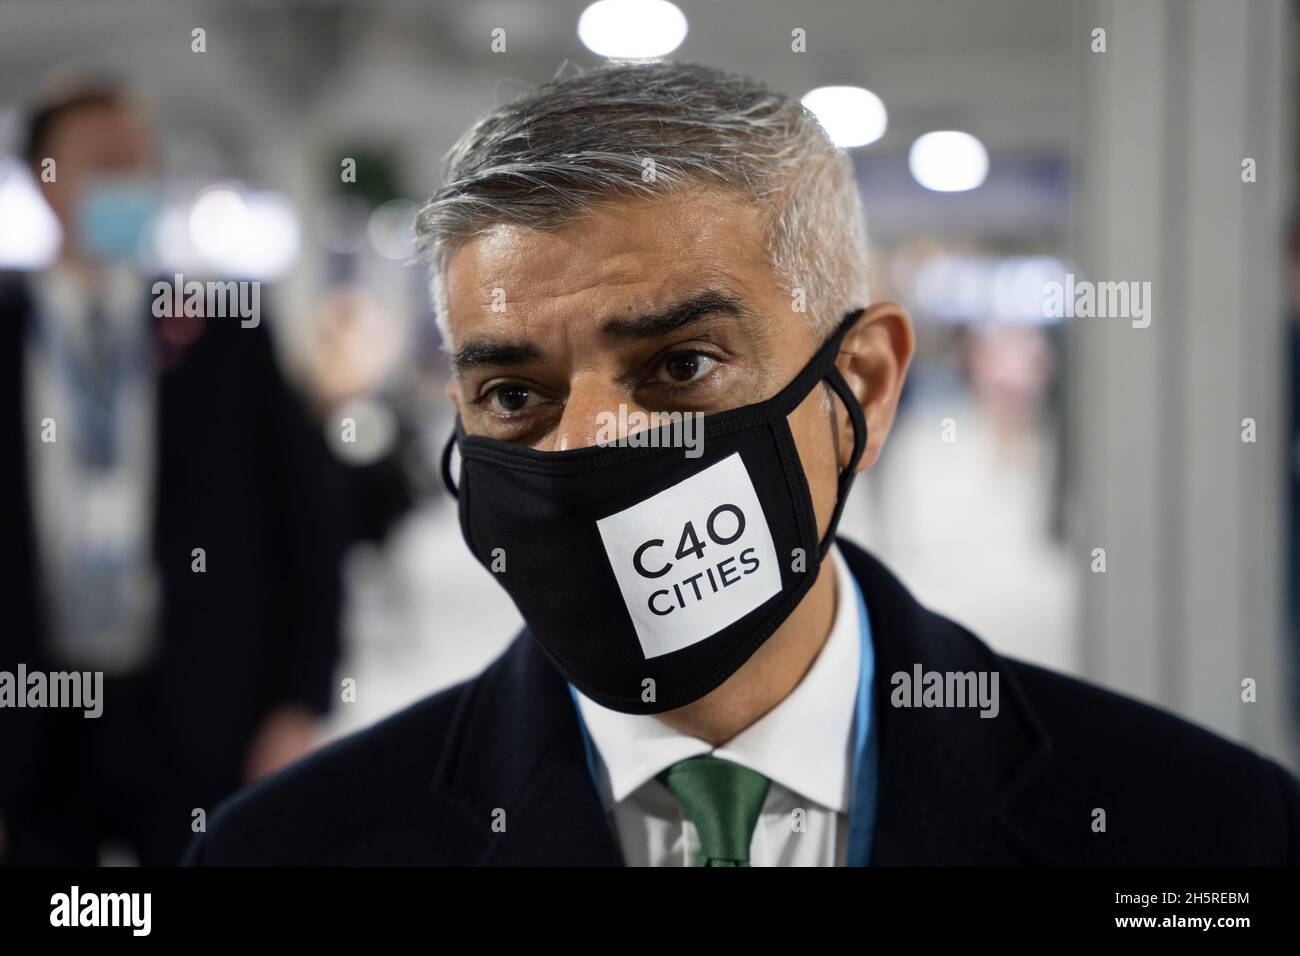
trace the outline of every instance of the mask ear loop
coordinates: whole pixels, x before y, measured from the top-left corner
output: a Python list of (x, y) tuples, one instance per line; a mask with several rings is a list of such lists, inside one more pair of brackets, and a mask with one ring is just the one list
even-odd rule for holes
[(854, 445), (849, 463), (839, 476), (836, 503), (825, 538), (819, 546), (820, 557), (824, 559), (834, 538), (857, 467), (865, 450), (867, 439), (867, 426), (861, 406), (837, 367), (832, 364), (825, 377), (849, 412), (854, 432)]
[(451, 469), (451, 461), (452, 453), (456, 445), (456, 439), (459, 432), (459, 421), (451, 434), (444, 447), (441, 458), (441, 470), (444, 483), (447, 489), (454, 499), (459, 499), (458, 489), (452, 478)]

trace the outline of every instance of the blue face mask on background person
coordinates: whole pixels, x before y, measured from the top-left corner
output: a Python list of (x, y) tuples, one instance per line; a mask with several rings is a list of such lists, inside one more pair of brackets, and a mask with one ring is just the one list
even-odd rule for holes
[(79, 202), (76, 214), (77, 239), (80, 246), (88, 255), (104, 261), (139, 260), (148, 254), (154, 227), (161, 209), (161, 200), (156, 182), (146, 179), (103, 179), (92, 182)]

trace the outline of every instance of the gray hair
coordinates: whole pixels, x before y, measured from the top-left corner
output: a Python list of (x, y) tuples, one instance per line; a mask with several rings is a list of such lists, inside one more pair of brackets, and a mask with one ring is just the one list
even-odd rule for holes
[(450, 347), (445, 272), (452, 255), (469, 239), (502, 222), (551, 231), (575, 221), (588, 207), (622, 197), (662, 195), (665, 190), (704, 185), (731, 191), (760, 206), (770, 260), (778, 279), (794, 299), (801, 289), (804, 308), (816, 332), (826, 334), (845, 311), (869, 304), (865, 220), (848, 154), (832, 144), (813, 115), (799, 103), (749, 79), (703, 66), (668, 62), (612, 62), (601, 67), (551, 81), (479, 119), (449, 151), (444, 186), (420, 209), (415, 222), (417, 254), (430, 265), (433, 299), (445, 349)]

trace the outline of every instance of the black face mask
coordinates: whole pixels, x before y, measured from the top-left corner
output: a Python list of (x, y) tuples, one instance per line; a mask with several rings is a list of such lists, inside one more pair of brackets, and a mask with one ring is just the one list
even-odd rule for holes
[[(868, 435), (862, 409), (835, 365), (841, 340), (863, 312), (851, 312), (793, 381), (769, 400), (698, 418), (703, 445), (694, 459), (670, 444), (684, 433), (673, 421), (608, 444), (547, 453), (464, 432), (459, 418), (443, 456), (444, 481), (459, 501), (460, 524), (471, 551), (502, 583), (545, 652), (564, 677), (592, 700), (620, 712), (649, 714), (667, 711), (702, 698), (733, 674), (789, 616), (815, 581), (833, 536)], [(850, 465), (840, 474), (836, 505), (825, 538), (818, 540), (813, 503), (787, 417), (821, 381), (827, 381), (849, 411), (855, 434)], [(458, 488), (451, 478), (451, 451), (458, 444), (462, 461)]]

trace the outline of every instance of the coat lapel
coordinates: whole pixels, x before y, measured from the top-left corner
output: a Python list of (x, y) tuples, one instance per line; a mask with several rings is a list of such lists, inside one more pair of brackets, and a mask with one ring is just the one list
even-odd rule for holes
[[(876, 652), (875, 711), (880, 742), (876, 828), (871, 865), (1007, 864), (1056, 862), (1050, 852), (1025, 835), (1004, 809), (1021, 782), (1045, 761), (1051, 745), (1012, 674), (1002, 659), (962, 628), (922, 607), (884, 566), (857, 546), (840, 539), (839, 544), (866, 597)], [(999, 711), (995, 718), (981, 718), (977, 708), (896, 708), (891, 704), (892, 674), (911, 673), (917, 663), (926, 671), (998, 673)]]
[(447, 738), (454, 742), (445, 748), (431, 782), (435, 803), (456, 816), (463, 825), (456, 827), (465, 843), (460, 849), (467, 861), (480, 865), (622, 866), (621, 854), (595, 787), (588, 774), (577, 717), (565, 683), (526, 629), (466, 692)]

